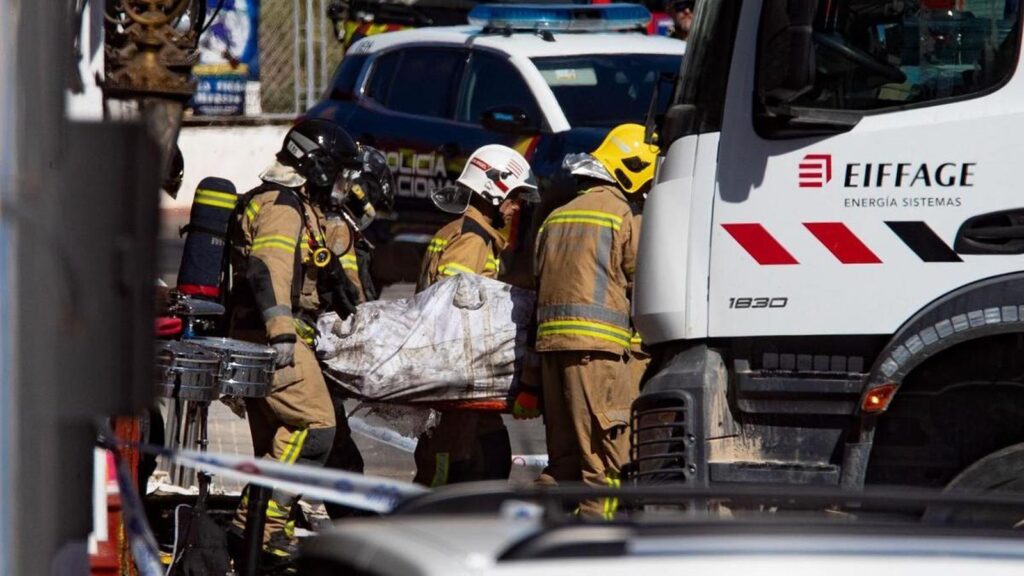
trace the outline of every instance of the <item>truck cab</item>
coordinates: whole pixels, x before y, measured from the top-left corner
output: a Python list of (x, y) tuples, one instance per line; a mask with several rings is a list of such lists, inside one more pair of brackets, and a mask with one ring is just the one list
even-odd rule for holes
[(656, 132), (663, 156), (645, 211), (633, 306), (634, 323), (654, 356), (633, 411), (632, 473), (637, 482), (818, 484), (857, 488), (876, 483), (988, 490), (1024, 476), (1024, 199), (1015, 189), (1024, 121), (1024, 77), (1019, 66), (1021, 7), (1017, 0), (781, 0), (701, 1), (673, 101)]

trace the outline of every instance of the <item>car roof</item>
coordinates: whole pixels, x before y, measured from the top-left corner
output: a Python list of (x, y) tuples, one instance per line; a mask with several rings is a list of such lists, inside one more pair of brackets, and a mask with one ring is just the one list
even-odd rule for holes
[(405, 44), (423, 44), (466, 45), (470, 43), (474, 46), (487, 48), (513, 55), (529, 58), (551, 56), (566, 56), (590, 54), (651, 54), (682, 55), (687, 47), (685, 42), (661, 36), (651, 36), (635, 33), (611, 32), (590, 33), (570, 32), (563, 33), (553, 32), (554, 41), (545, 40), (539, 35), (531, 32), (517, 31), (507, 36), (493, 33), (483, 34), (480, 27), (468, 26), (430, 27), (374, 35), (360, 40), (351, 46), (350, 53), (374, 53)]

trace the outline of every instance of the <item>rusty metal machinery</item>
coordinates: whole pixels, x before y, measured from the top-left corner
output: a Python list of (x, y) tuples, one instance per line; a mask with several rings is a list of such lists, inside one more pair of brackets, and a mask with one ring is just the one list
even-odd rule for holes
[(186, 100), (195, 92), (196, 84), (190, 70), (198, 60), (197, 44), (206, 0), (107, 0), (105, 34), (105, 80), (103, 88), (107, 97), (124, 98), (153, 97)]
[(196, 82), (190, 71), (198, 59), (198, 43), (206, 18), (206, 0), (106, 0), (104, 18), (104, 78), (102, 85), (108, 118), (139, 119), (145, 122), (160, 151), (161, 168), (169, 166), (176, 142), (185, 105), (196, 90)]

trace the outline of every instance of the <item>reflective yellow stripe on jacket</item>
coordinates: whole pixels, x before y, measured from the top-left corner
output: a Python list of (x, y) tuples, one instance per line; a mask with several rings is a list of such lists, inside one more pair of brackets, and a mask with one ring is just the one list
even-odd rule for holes
[[(326, 244), (326, 238), (321, 234), (316, 234), (317, 244), (322, 246)], [(303, 243), (309, 243), (309, 234), (303, 234), (301, 239)]]
[(492, 271), (496, 275), (500, 273), (501, 265), (500, 259), (492, 255), (488, 254), (484, 269), (487, 271)]
[(546, 227), (556, 224), (567, 224), (576, 223), (594, 225), (609, 228), (616, 231), (620, 229), (622, 222), (622, 218), (617, 215), (605, 212), (593, 210), (561, 210), (555, 212), (546, 219), (539, 232), (543, 232)]
[(359, 271), (358, 261), (355, 254), (345, 254), (339, 257), (340, 262), (343, 268), (348, 270)]
[(592, 337), (618, 344), (624, 347), (629, 347), (632, 334), (627, 330), (611, 325), (598, 322), (583, 320), (553, 320), (539, 323), (537, 337), (560, 335), (574, 335)]
[(462, 264), (453, 262), (449, 262), (438, 266), (438, 273), (444, 276), (452, 276), (459, 273), (475, 274), (475, 271), (471, 268)]
[(450, 242), (444, 239), (435, 237), (430, 242), (427, 249), (428, 253), (438, 253), (443, 252), (444, 248), (448, 246), (449, 243)]
[(251, 250), (256, 251), (261, 249), (274, 248), (284, 250), (293, 254), (297, 244), (297, 240), (288, 236), (277, 234), (268, 234), (270, 235), (257, 236), (253, 241)]
[(247, 218), (250, 222), (255, 219), (258, 214), (260, 210), (260, 205), (255, 202), (251, 202), (246, 206), (245, 213)]

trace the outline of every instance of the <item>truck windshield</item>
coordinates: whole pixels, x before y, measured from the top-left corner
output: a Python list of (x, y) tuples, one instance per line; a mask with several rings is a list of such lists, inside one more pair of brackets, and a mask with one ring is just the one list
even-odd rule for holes
[(818, 0), (813, 17), (813, 73), (808, 84), (799, 90), (778, 90), (781, 73), (778, 62), (793, 60), (784, 40), (772, 41), (783, 36), (771, 23), (785, 21), (774, 6), (767, 9), (762, 19), (762, 48), (759, 57), (759, 92), (768, 104), (839, 110), (864, 111), (900, 107), (980, 94), (1004, 81), (1016, 65), (1020, 28), (1019, 0), (857, 0), (846, 2)]
[(738, 25), (741, 2), (734, 0), (723, 0), (715, 2), (698, 2), (692, 31), (688, 40), (687, 52), (679, 78), (675, 103), (695, 106), (696, 115), (693, 127), (696, 133), (714, 132), (721, 129), (722, 115), (726, 98), (726, 89), (736, 31)]
[[(682, 56), (670, 55), (622, 54), (535, 58), (533, 62), (553, 92), (572, 127), (612, 127), (625, 122), (642, 122), (649, 106), (654, 87), (663, 72), (676, 73), (680, 67)], [(664, 110), (670, 97), (666, 93), (659, 104), (659, 110)]]

